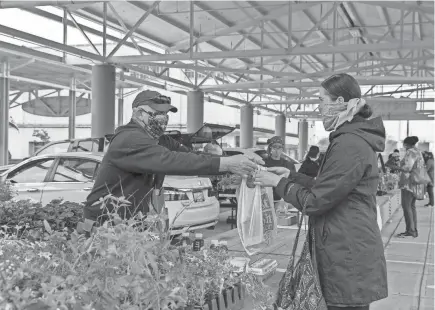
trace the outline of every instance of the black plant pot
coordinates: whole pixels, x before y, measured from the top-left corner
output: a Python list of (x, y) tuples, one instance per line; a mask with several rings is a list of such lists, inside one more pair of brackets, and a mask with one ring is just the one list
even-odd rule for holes
[(242, 284), (236, 284), (234, 287), (228, 288), (222, 291), (220, 295), (213, 298), (208, 301), (206, 305), (200, 306), (191, 306), (178, 309), (180, 310), (241, 310), (244, 306), (244, 302), (246, 294), (246, 287)]

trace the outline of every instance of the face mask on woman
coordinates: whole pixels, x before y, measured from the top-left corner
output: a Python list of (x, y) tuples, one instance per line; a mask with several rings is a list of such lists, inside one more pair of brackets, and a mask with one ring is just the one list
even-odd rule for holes
[(351, 121), (353, 118), (360, 110), (365, 104), (365, 100), (363, 99), (357, 98), (349, 100), (349, 102), (344, 102), (343, 98), (339, 97), (336, 101), (329, 100), (325, 101), (322, 100), (321, 107), (322, 122), (326, 131), (332, 131), (337, 129), (341, 125), (347, 121)]

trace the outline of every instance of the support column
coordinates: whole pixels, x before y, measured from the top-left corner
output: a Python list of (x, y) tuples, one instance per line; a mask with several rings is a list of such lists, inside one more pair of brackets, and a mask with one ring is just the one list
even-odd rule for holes
[(308, 122), (305, 120), (301, 120), (298, 125), (299, 127), (299, 139), (298, 152), (298, 156), (299, 160), (303, 160), (308, 148)]
[(247, 105), (242, 106), (240, 110), (241, 115), (240, 128), (240, 147), (243, 148), (252, 148), (253, 146), (253, 109), (252, 105), (247, 104)]
[(203, 126), (204, 112), (204, 92), (197, 90), (193, 91), (189, 91), (187, 94), (187, 133), (193, 133)]
[(285, 145), (286, 131), (286, 118), (284, 114), (279, 114), (275, 116), (275, 135), (281, 137)]
[(76, 107), (77, 109), (76, 100), (76, 82), (74, 78), (73, 78), (71, 82), (71, 88), (69, 91), (69, 113), (68, 134), (68, 139), (73, 139), (75, 138), (76, 118)]
[(8, 165), (8, 143), (9, 121), (9, 77), (9, 63), (5, 62), (0, 64), (0, 165)]
[(118, 91), (118, 126), (122, 126), (124, 121), (124, 93), (123, 88), (119, 88)]
[(92, 99), (91, 110), (92, 114), (91, 133), (92, 138), (97, 138), (102, 137), (108, 134), (113, 134), (115, 127), (115, 93), (116, 87), (115, 83), (116, 77), (115, 67), (108, 64), (102, 64), (100, 65), (94, 65), (92, 69)]

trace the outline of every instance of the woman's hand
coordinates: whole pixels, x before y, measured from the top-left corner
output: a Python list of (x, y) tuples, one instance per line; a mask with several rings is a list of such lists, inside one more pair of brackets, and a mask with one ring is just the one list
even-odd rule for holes
[(254, 179), (254, 183), (255, 185), (259, 185), (265, 187), (276, 187), (282, 178), (282, 177), (278, 175), (268, 171), (259, 171), (255, 174)]
[(282, 178), (288, 178), (290, 175), (291, 171), (288, 169), (284, 167), (270, 167), (266, 169), (268, 170), (266, 171), (271, 172), (281, 177)]

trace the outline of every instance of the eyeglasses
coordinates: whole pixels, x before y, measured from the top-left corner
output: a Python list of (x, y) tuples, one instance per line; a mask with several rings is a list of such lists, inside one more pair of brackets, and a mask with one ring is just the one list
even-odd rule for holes
[(144, 112), (152, 117), (164, 115), (167, 115), (167, 112), (158, 111), (154, 112), (146, 111), (144, 109), (143, 113)]

